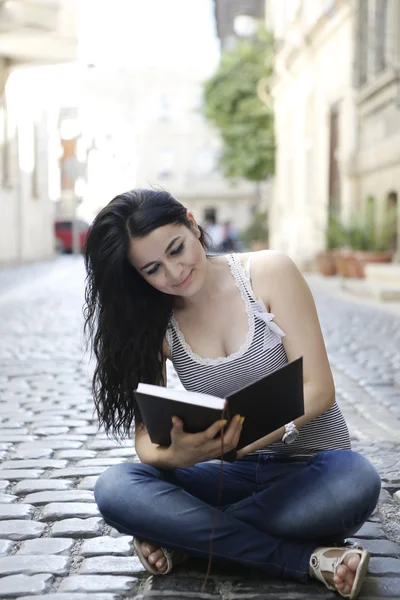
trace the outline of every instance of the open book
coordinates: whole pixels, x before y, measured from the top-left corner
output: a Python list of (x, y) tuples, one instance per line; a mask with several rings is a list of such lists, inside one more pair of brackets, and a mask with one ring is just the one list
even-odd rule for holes
[(189, 433), (195, 433), (203, 431), (220, 419), (226, 401), (227, 405), (224, 417), (229, 421), (234, 415), (239, 414), (245, 417), (242, 431), (237, 448), (242, 448), (272, 432), (304, 414), (302, 356), (242, 388), (224, 398), (183, 390), (178, 390), (147, 384), (139, 384), (135, 394), (142, 417), (152, 442), (164, 446), (169, 446), (171, 442), (172, 417), (176, 416), (184, 422), (184, 430)]

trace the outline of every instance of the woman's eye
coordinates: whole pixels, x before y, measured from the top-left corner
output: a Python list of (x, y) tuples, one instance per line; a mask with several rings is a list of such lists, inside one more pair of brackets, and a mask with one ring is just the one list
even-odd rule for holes
[(171, 255), (176, 255), (180, 253), (184, 248), (184, 243), (181, 244), (181, 245), (172, 251), (171, 250)]
[(147, 275), (151, 275), (155, 274), (158, 270), (160, 265), (158, 264), (156, 264), (151, 270), (147, 272)]

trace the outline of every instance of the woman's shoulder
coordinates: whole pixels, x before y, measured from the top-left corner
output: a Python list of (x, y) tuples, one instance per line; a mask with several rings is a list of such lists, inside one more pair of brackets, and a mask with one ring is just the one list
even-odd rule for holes
[(251, 269), (259, 271), (260, 270), (265, 272), (269, 270), (282, 269), (286, 270), (294, 266), (294, 262), (285, 254), (279, 251), (270, 249), (256, 251), (239, 253), (237, 255), (245, 268), (249, 260), (251, 261)]

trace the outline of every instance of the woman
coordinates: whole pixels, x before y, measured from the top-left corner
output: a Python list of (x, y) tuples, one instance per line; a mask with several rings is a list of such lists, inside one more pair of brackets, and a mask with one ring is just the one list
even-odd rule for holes
[[(105, 521), (121, 532), (132, 535), (138, 556), (150, 573), (165, 574), (186, 555), (207, 558), (217, 502), (220, 468), (220, 421), (200, 434), (185, 434), (182, 421), (175, 417), (171, 426), (171, 447), (160, 447), (150, 442), (133, 394), (139, 382), (166, 385), (165, 359), (170, 358), (185, 388), (222, 397), (299, 356), (303, 356), (305, 416), (240, 450), (235, 462), (224, 464), (222, 498), (213, 539), (213, 557), (216, 562), (247, 565), (274, 575), (306, 582), (312, 576), (349, 599), (357, 596), (367, 569), (370, 554), (361, 548), (343, 546), (343, 539), (354, 534), (373, 512), (379, 496), (380, 478), (371, 464), (362, 456), (351, 451), (347, 427), (335, 400), (333, 380), (313, 300), (307, 285), (290, 258), (273, 251), (207, 257), (205, 235), (191, 213), (165, 191), (136, 190), (119, 195), (97, 215), (91, 228), (86, 247), (87, 284), (85, 316), (97, 360), (93, 383), (95, 403), (101, 425), (116, 435), (128, 435), (134, 422), (136, 451), (141, 463), (125, 463), (109, 468), (97, 479), (95, 498)], [(242, 421), (232, 421), (225, 434), (225, 451), (236, 449)]]

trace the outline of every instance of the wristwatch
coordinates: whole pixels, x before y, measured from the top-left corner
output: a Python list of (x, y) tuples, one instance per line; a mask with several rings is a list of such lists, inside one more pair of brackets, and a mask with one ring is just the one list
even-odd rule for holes
[(296, 441), (299, 435), (299, 432), (294, 422), (291, 422), (285, 425), (285, 432), (282, 438), (282, 443), (286, 445), (292, 444), (292, 443)]

